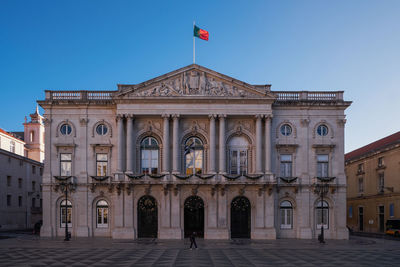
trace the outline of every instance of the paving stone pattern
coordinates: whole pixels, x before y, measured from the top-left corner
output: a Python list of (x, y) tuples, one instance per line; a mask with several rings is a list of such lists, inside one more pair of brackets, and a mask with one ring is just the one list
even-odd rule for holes
[[(170, 242), (166, 241), (160, 242), (153, 240), (142, 242), (115, 242), (107, 240), (102, 246), (100, 242), (86, 241), (73, 241), (67, 244), (61, 241), (26, 240), (22, 238), (0, 240), (0, 266), (208, 266), (307, 266), (400, 266), (400, 242), (396, 241), (392, 243), (380, 243), (370, 239), (359, 238), (351, 242), (347, 241), (337, 242), (332, 245), (319, 245), (315, 240), (307, 242), (295, 240), (282, 242), (278, 241), (260, 242), (242, 241), (222, 242), (216, 241), (212, 242), (203, 240), (199, 241), (200, 249), (189, 250), (186, 242)], [(11, 246), (6, 245), (9, 240)], [(21, 246), (16, 246), (19, 242)]]

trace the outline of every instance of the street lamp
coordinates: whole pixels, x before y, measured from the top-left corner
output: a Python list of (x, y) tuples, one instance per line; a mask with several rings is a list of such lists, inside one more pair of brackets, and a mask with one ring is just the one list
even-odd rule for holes
[(64, 178), (63, 181), (59, 183), (61, 191), (63, 191), (65, 194), (65, 237), (64, 241), (69, 241), (70, 239), (70, 235), (68, 231), (68, 191), (72, 191), (75, 189), (74, 186), (73, 182), (68, 180), (72, 177), (70, 176), (66, 177), (62, 177)]
[(319, 242), (321, 243), (325, 243), (324, 236), (324, 209), (325, 209), (323, 200), (324, 196), (328, 193), (329, 188), (329, 184), (326, 183), (329, 182), (333, 180), (335, 178), (333, 177), (328, 177), (324, 178), (320, 177), (317, 177), (320, 182), (316, 186), (316, 190), (315, 188), (316, 193), (320, 195), (321, 201), (321, 232), (319, 236), (318, 237)]

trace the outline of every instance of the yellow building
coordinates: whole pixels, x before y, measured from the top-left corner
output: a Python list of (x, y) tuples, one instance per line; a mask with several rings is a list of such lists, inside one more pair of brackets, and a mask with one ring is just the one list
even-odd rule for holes
[(347, 194), (347, 224), (353, 231), (372, 232), (377, 233), (385, 231), (385, 224), (388, 219), (396, 218), (400, 218), (400, 132), (391, 135), (360, 148), (346, 154), (345, 157), (345, 169), (348, 187)]

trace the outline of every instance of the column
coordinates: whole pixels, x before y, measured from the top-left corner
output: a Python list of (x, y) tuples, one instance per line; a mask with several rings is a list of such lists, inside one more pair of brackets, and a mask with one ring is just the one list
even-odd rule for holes
[(261, 141), (262, 135), (262, 115), (256, 115), (256, 172), (257, 174), (262, 173), (262, 139)]
[(179, 161), (180, 163), (179, 156), (179, 114), (175, 114), (174, 116), (173, 114), (173, 159), (173, 173), (179, 173)]
[(127, 149), (127, 172), (132, 173), (133, 173), (133, 152), (134, 154), (133, 145), (133, 117), (132, 115), (128, 115), (127, 118), (127, 139), (126, 137)]
[(117, 120), (118, 139), (118, 144), (117, 142), (118, 148), (117, 169), (118, 174), (123, 172), (123, 161), (124, 163), (123, 156), (123, 143), (124, 135), (123, 116), (121, 115), (117, 115), (116, 121)]
[(225, 173), (226, 171), (226, 161), (225, 156), (226, 158), (225, 139), (225, 119), (226, 115), (219, 115), (219, 172), (221, 173)]
[(215, 115), (209, 115), (210, 121), (210, 161), (210, 165), (209, 172), (211, 173), (215, 173), (215, 158), (216, 146), (215, 133), (216, 135), (215, 128)]
[(268, 115), (265, 119), (265, 172), (267, 173), (271, 173), (271, 125), (272, 115)]
[(170, 115), (169, 114), (165, 114), (162, 116), (164, 120), (163, 127), (163, 161), (162, 172), (164, 173), (168, 173), (169, 171), (169, 119)]

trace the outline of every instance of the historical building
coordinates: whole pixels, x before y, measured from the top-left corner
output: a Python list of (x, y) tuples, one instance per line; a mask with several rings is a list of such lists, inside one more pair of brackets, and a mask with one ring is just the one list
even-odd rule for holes
[[(141, 83), (132, 85), (118, 85), (118, 91), (46, 91), (46, 99), (38, 102), (45, 110), (46, 150), (43, 184), (44, 222), (41, 235), (47, 237), (64, 236), (66, 226), (70, 227), (72, 236), (104, 236), (133, 239), (144, 237), (155, 237), (163, 239), (180, 239), (192, 232), (209, 239), (226, 239), (238, 237), (257, 239), (296, 238), (315, 238), (324, 225), (326, 238), (347, 239), (346, 218), (346, 180), (344, 170), (344, 143), (345, 109), (352, 103), (343, 100), (343, 92), (271, 91), (269, 85), (252, 85), (194, 64)], [(325, 194), (322, 203), (319, 197), (318, 186), (325, 183)]]
[(11, 133), (0, 129), (0, 226), (0, 230), (23, 229), (32, 228), (35, 223), (42, 219), (42, 205), (41, 186), (43, 170), (44, 148), (44, 126), (42, 122), (42, 118), (37, 109), (35, 113), (30, 115), (32, 121), (24, 123), (24, 132), (20, 133)]
[(347, 223), (349, 227), (355, 231), (376, 232), (376, 233), (385, 231), (386, 220), (400, 217), (400, 179), (399, 175), (400, 171), (400, 132), (391, 135), (348, 153), (345, 156), (346, 173), (348, 186), (347, 197)]

